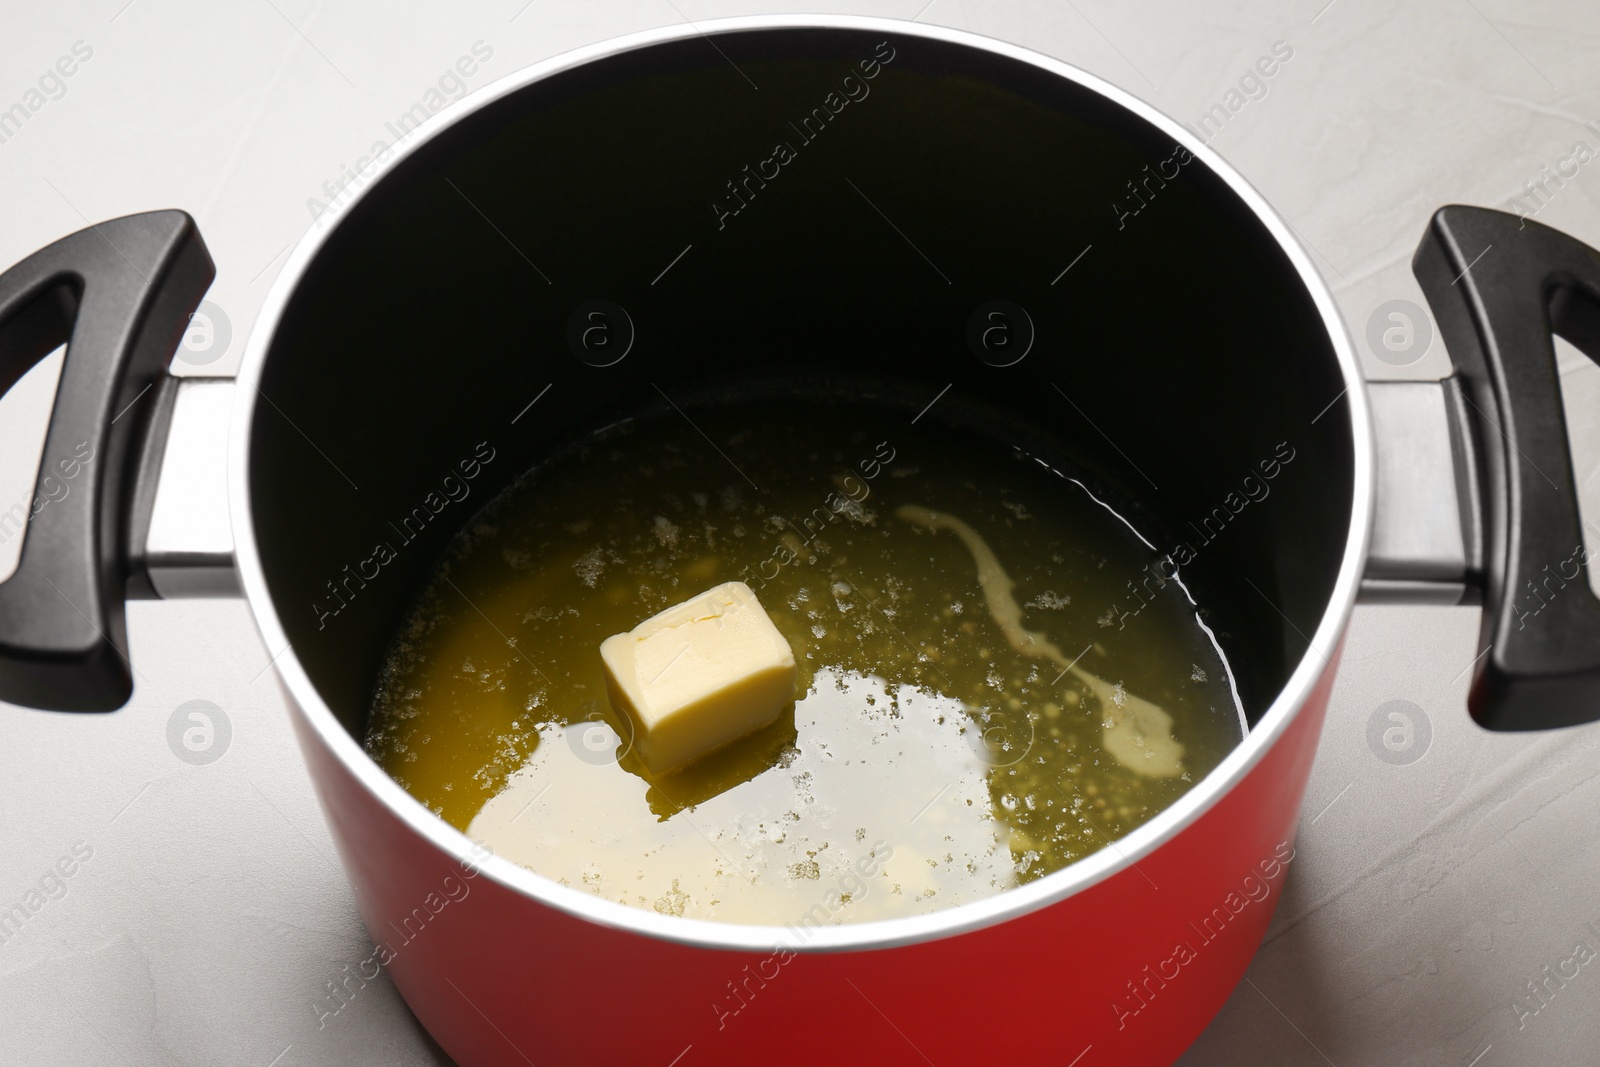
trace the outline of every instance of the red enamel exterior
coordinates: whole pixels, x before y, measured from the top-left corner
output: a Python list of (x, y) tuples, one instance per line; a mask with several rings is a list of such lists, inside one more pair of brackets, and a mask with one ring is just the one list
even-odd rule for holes
[(594, 923), (507, 888), (439, 850), (349, 772), (297, 709), (294, 725), (373, 941), (389, 948), (388, 973), (422, 1023), (462, 1067), (514, 1064), (684, 1065), (867, 1063), (880, 1065), (989, 1064), (1155, 1067), (1171, 1064), (1208, 1024), (1242, 976), (1263, 937), (1292, 864), (1294, 832), (1334, 677), (1337, 654), (1282, 734), (1237, 784), (1151, 854), (1065, 899), (982, 929), (898, 947), (832, 952), (735, 952), (666, 941)]
[[(496, 858), (481, 871), (459, 858), (466, 843), (380, 773), (329, 709), (294, 654), (276, 661), (303, 752), (379, 959), (419, 1021), (462, 1067), (509, 1064), (689, 1067), (717, 1064), (1051, 1064), (1060, 1067), (1157, 1067), (1173, 1063), (1209, 1023), (1246, 972), (1294, 866), (1293, 837), (1338, 662), (1337, 653), (1320, 667), (1303, 661), (1240, 749), (1150, 826), (1079, 865), (1000, 897), (947, 912), (949, 922), (900, 920), (899, 932), (821, 935), (836, 948), (748, 947), (761, 932), (711, 929), (615, 906), (551, 884)], [(1338, 644), (1363, 563), (1372, 497), (1371, 425), (1358, 370), (1334, 302), (1289, 230), (1245, 183), (1173, 122), (1113, 87), (1021, 49), (946, 29), (840, 16), (760, 16), (717, 23), (710, 29), (850, 26), (937, 37), (1004, 54), (1078, 81), (1172, 135), (1226, 180), (1289, 256), (1327, 330), (1345, 382), (1353, 462), (1348, 541), (1321, 621), (1309, 641), (1315, 650)], [(332, 212), (293, 254), (261, 313), (242, 367), (230, 449), (230, 503), (241, 581), (269, 649), (290, 647), (256, 548), (249, 466), (254, 400), (279, 319), (339, 216)], [(698, 26), (656, 31), (560, 57), (479, 94), (480, 106), (551, 74), (620, 50), (706, 32)], [(441, 114), (419, 129), (421, 141), (455, 121)], [(410, 149), (399, 145), (385, 166), (394, 167)], [(369, 964), (354, 980), (376, 977)]]

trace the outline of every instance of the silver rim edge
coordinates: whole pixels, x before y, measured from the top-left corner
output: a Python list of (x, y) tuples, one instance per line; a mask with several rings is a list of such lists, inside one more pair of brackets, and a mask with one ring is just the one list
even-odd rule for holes
[(1338, 645), (1354, 603), (1367, 548), (1373, 493), (1373, 439), (1364, 381), (1334, 298), (1292, 230), (1231, 166), (1172, 119), (1129, 93), (1069, 64), (1016, 45), (965, 31), (873, 17), (780, 15), (730, 18), (646, 31), (580, 48), (514, 72), (467, 96), (424, 122), (359, 177), (356, 194), (324, 212), (300, 240), (271, 287), (246, 344), (229, 434), (229, 504), (242, 588), (269, 654), (289, 644), (269, 593), (254, 534), (248, 475), (248, 451), (257, 390), (277, 325), (306, 268), (349, 209), (411, 152), (468, 114), (557, 72), (628, 51), (691, 37), (738, 31), (829, 28), (874, 31), (974, 47), (1027, 63), (1092, 90), (1156, 126), (1212, 169), (1257, 216), (1285, 251), (1317, 306), (1343, 375), (1353, 439), (1354, 495), (1347, 542), (1334, 590), (1307, 652), (1257, 726), (1214, 770), (1149, 822), (1108, 847), (1039, 880), (985, 899), (924, 915), (813, 929), (802, 945), (786, 926), (732, 924), (659, 915), (572, 889), (498, 856), (476, 861), (471, 840), (436, 816), (389, 777), (332, 715), (294, 655), (281, 657), (274, 668), (291, 702), (350, 775), (421, 837), (462, 864), (475, 863), (493, 881), (544, 905), (597, 924), (683, 945), (730, 950), (764, 951), (780, 945), (792, 951), (817, 952), (887, 948), (970, 932), (1049, 906), (1130, 867), (1185, 830), (1244, 778), (1280, 738), (1304, 707)]

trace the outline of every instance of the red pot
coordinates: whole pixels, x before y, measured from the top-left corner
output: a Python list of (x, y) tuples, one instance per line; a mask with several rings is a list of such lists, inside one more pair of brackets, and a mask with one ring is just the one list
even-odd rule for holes
[[(500, 81), (387, 143), (318, 218), (277, 281), (253, 331), (237, 384), (173, 379), (165, 368), (213, 270), (189, 216), (169, 211), (111, 221), (58, 242), (0, 277), (0, 386), (71, 337), (42, 469), (92, 441), (92, 488), (34, 509), (18, 573), (0, 587), (0, 697), (62, 711), (114, 710), (132, 691), (121, 620), (124, 596), (246, 595), (291, 705), (296, 731), (376, 949), (346, 980), (352, 990), (384, 967), (426, 1027), (461, 1064), (961, 1063), (1170, 1064), (1204, 1027), (1246, 970), (1294, 864), (1294, 830), (1350, 609), (1356, 598), (1484, 602), (1486, 637), (1471, 709), (1494, 729), (1560, 725), (1595, 718), (1600, 609), (1584, 587), (1559, 597), (1581, 542), (1549, 333), (1600, 343), (1600, 256), (1556, 232), (1475, 208), (1441, 210), (1418, 253), (1417, 272), (1460, 370), (1450, 381), (1365, 387), (1332, 297), (1282, 220), (1197, 134), (1112, 86), (1055, 60), (968, 33), (876, 19), (779, 15), (655, 31), (571, 53)], [(1201, 604), (1230, 602), (1216, 629), (1252, 727), (1240, 746), (1173, 806), (1095, 856), (994, 898), (914, 918), (803, 930), (699, 922), (632, 909), (557, 884), (478, 848), (404, 792), (362, 751), (360, 727), (383, 648), (462, 515), (419, 533), (420, 546), (371, 571), (374, 532), (475, 442), (491, 441), (484, 485), (504, 484), (563, 434), (647, 401), (656, 382), (691, 406), (770, 365), (835, 380), (849, 376), (1059, 429), (1079, 467), (1145, 517), (1194, 518), (1195, 541), (1175, 561)], [(1250, 486), (1279, 441), (1301, 458), (1259, 497)], [(968, 322), (999, 296), (1005, 339), (992, 343)], [(204, 442), (227, 432), (226, 470)]]

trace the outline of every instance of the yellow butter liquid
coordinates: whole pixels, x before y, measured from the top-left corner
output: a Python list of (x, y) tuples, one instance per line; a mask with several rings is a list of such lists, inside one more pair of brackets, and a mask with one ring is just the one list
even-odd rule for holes
[[(1242, 720), (1221, 655), (1178, 584), (1168, 583), (1146, 602), (1127, 589), (1157, 555), (1083, 487), (1023, 453), (927, 418), (918, 422), (878, 410), (789, 404), (720, 410), (624, 424), (531, 472), (465, 529), (395, 643), (371, 710), (367, 749), (400, 784), (442, 818), (543, 876), (633, 906), (716, 921), (811, 926), (922, 913), (990, 896), (1104, 848), (1179, 798), (1242, 738)], [(745, 580), (794, 650), (800, 671), (796, 703), (771, 726), (662, 780), (650, 781), (629, 751), (628, 725), (608, 710), (599, 643), (718, 583)], [(1081, 672), (1015, 649), (987, 604), (972, 551), (957, 537), (895, 516), (906, 504), (957, 516), (983, 539), (1012, 581), (1025, 626), (1077, 660)], [(1132, 694), (1163, 709), (1182, 753), (1180, 774), (1151, 775), (1106, 751), (1107, 695)], [(1100, 695), (1079, 674), (1103, 679)]]

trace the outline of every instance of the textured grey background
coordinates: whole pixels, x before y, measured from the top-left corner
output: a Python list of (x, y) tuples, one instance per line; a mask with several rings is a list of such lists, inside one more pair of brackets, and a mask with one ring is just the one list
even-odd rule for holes
[[(132, 705), (116, 715), (73, 717), (0, 706), (0, 903), (19, 899), (80, 839), (94, 851), (54, 898), (0, 952), (0, 1064), (443, 1064), (385, 978), (320, 1027), (314, 1007), (328, 982), (369, 948), (294, 745), (262, 647), (240, 602), (134, 604), (129, 627), (139, 684)], [(1470, 724), (1462, 705), (1478, 624), (1474, 610), (1359, 609), (1301, 820), (1299, 850), (1265, 948), (1219, 1017), (1182, 1062), (1188, 1067), (1239, 1064), (1440, 1067), (1591, 1064), (1600, 1059), (1600, 963), (1583, 966), (1536, 1015), (1519, 1016), (1512, 1004), (1583, 941), (1599, 949), (1600, 727), (1529, 737), (1487, 735)], [(11, 106), (80, 39), (94, 54), (0, 151), (1, 265), (93, 220), (166, 206), (195, 214), (221, 269), (211, 297), (232, 323), (232, 348), (204, 371), (230, 373), (270, 280), (311, 219), (306, 205), (479, 39), (494, 48), (472, 88), (567, 49), (639, 29), (780, 7), (695, 0), (338, 4), (299, 0), (101, 0), (8, 6), (0, 19), (0, 109)], [(1421, 300), (1408, 260), (1431, 210), (1447, 201), (1499, 205), (1583, 142), (1600, 151), (1600, 137), (1582, 123), (1600, 119), (1600, 7), (1582, 0), (1322, 0), (987, 2), (832, 3), (833, 8), (961, 27), (1026, 45), (1089, 69), (1191, 123), (1280, 39), (1295, 55), (1212, 141), (1296, 228), (1336, 292), (1371, 378), (1442, 375), (1449, 365), (1440, 345), (1405, 370), (1378, 361), (1361, 342), (1370, 313), (1389, 299)], [(54, 360), (0, 403), (0, 511), (28, 497)], [(1600, 373), (1569, 351), (1563, 361), (1580, 478), (1591, 501), (1600, 446)], [(1369, 716), (1395, 698), (1415, 703), (1431, 721), (1432, 748), (1409, 766), (1380, 761), (1365, 741)], [(169, 716), (191, 699), (224, 708), (233, 736), (222, 759), (200, 767), (178, 760), (166, 741)], [(1539, 219), (1600, 245), (1600, 163), (1555, 190)]]

